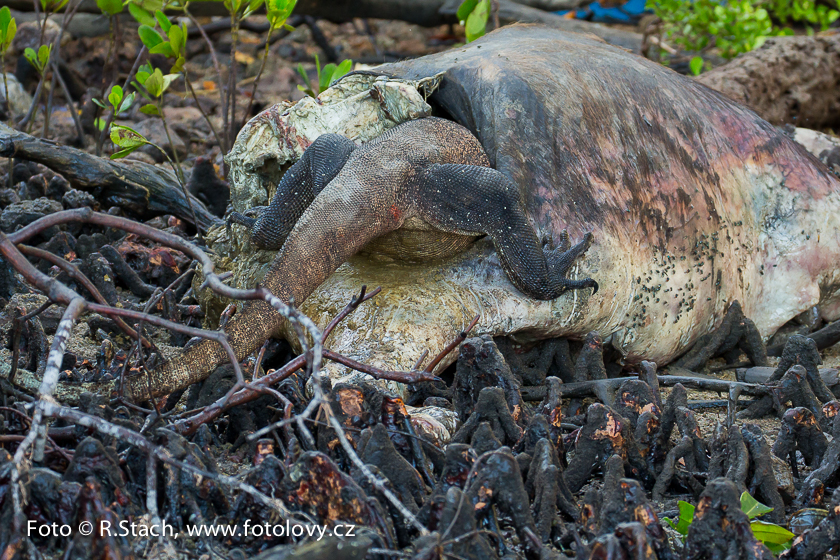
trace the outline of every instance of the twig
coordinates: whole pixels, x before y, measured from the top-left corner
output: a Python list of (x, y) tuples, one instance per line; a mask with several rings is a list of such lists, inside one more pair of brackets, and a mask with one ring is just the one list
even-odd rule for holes
[[(42, 423), (45, 416), (44, 405), (53, 402), (52, 396), (58, 382), (60, 366), (62, 362), (67, 340), (73, 325), (85, 307), (84, 300), (77, 296), (70, 301), (58, 326), (47, 360), (47, 364), (39, 391), (40, 397), (34, 412), (29, 432), (18, 447), (13, 458), (14, 466), (11, 470), (11, 482), (14, 513), (13, 524), (15, 533), (21, 534), (24, 518), (20, 488), (21, 467), (24, 460), (24, 456), (30, 446), (35, 445), (33, 456), (34, 460), (39, 461), (43, 460), (43, 450), (46, 439), (46, 428)], [(7, 243), (2, 234), (0, 234), (0, 243)]]
[[(104, 305), (109, 305), (101, 293), (87, 276), (82, 273), (76, 266), (57, 255), (45, 250), (21, 244), (16, 246), (22, 253), (46, 260), (58, 266), (63, 270), (74, 280), (80, 283), (92, 296), (94, 300)], [(131, 338), (137, 338), (137, 332), (128, 325), (121, 318), (115, 318), (114, 320), (118, 327)], [(145, 338), (142, 338), (143, 344), (147, 347), (152, 347), (151, 343)], [(52, 301), (48, 303), (52, 306)]]
[(223, 122), (223, 131), (222, 140), (220, 143), (220, 147), (225, 154), (229, 148), (227, 133), (229, 119), (225, 97), (225, 90), (220, 63), (213, 43), (205, 31), (188, 9), (183, 11), (196, 27), (204, 39), (209, 49), (214, 66), (218, 81), (218, 85)]
[(431, 373), (441, 360), (462, 343), (466, 339), (468, 334), (476, 325), (481, 315), (476, 315), (466, 328), (460, 334), (435, 357), (424, 370)]

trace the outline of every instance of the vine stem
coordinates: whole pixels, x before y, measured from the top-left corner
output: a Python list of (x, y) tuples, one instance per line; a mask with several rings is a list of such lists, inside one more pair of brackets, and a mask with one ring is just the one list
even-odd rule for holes
[(217, 54), (212, 42), (202, 26), (198, 22), (194, 16), (189, 11), (185, 9), (185, 13), (199, 31), (208, 46), (217, 76), (221, 107), (222, 111), (223, 129), (222, 141), (219, 142), (221, 150), (225, 153), (228, 151), (227, 139), (228, 119), (228, 114), (226, 100), (226, 89), (225, 89), (220, 65)]
[(260, 80), (264, 70), (269, 53), (271, 44), (270, 42), (271, 36), (275, 28), (273, 25), (269, 30), (266, 40), (263, 56), (259, 70), (254, 82), (249, 102), (248, 107), (243, 117), (242, 125), (240, 126), (244, 127), (251, 112)]
[(228, 146), (232, 146), (234, 141), (234, 131), (236, 119), (236, 95), (235, 91), (236, 83), (236, 53), (239, 31), (239, 22), (238, 13), (231, 11), (231, 58), (229, 68), (227, 99), (229, 108), (228, 113), (228, 125), (227, 138)]

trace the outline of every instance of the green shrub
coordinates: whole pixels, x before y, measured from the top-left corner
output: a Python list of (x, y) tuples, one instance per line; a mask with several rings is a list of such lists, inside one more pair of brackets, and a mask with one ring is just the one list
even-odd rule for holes
[[(679, 0), (648, 0), (647, 5), (662, 20), (664, 34), (668, 41), (689, 52), (698, 52), (711, 48), (717, 48), (721, 56), (728, 59), (761, 46), (768, 37), (794, 34), (790, 28), (780, 26), (790, 23), (805, 24), (812, 33), (812, 25), (824, 30), (839, 17), (840, 13), (823, 5), (816, 5), (814, 0), (698, 0), (691, 1)], [(691, 70), (701, 70), (695, 62)]]

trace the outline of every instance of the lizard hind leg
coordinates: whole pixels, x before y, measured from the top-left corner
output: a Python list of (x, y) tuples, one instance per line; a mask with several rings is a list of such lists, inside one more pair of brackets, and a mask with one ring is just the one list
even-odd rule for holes
[(590, 278), (574, 280), (565, 277), (574, 261), (588, 249), (592, 239), (589, 233), (582, 242), (569, 249), (568, 236), (562, 236), (558, 249), (543, 247), (527, 216), (517, 187), (507, 176), (491, 168), (456, 164), (434, 164), (425, 168), (419, 180), (415, 204), (422, 219), (444, 231), (473, 235), (489, 235), (499, 255), (502, 266), (511, 282), (526, 295), (541, 300), (554, 299), (569, 289), (597, 288), (597, 283)]
[(297, 222), (317, 196), (340, 171), (349, 158), (356, 146), (353, 141), (337, 134), (323, 134), (312, 143), (300, 159), (287, 170), (280, 182), (269, 206), (257, 208), (262, 210), (257, 217), (249, 216), (255, 209), (247, 211), (244, 216), (236, 212), (230, 214), (229, 222), (245, 225), (251, 230), (251, 240), (262, 249), (280, 249)]

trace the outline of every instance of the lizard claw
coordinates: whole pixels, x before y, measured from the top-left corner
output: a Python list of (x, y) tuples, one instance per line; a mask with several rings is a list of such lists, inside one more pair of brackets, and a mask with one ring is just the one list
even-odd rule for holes
[(246, 226), (250, 229), (252, 229), (258, 218), (249, 217), (238, 212), (231, 212), (226, 221), (226, 224), (228, 228), (233, 224), (237, 224)]
[(588, 278), (578, 280), (574, 280), (567, 278), (567, 274), (573, 265), (576, 259), (585, 253), (591, 245), (593, 238), (591, 232), (586, 233), (581, 241), (572, 247), (570, 245), (568, 234), (564, 231), (560, 238), (561, 245), (546, 255), (548, 264), (553, 275), (559, 276), (560, 285), (563, 291), (574, 289), (593, 288), (593, 294), (597, 292), (599, 288), (598, 284), (595, 280)]

